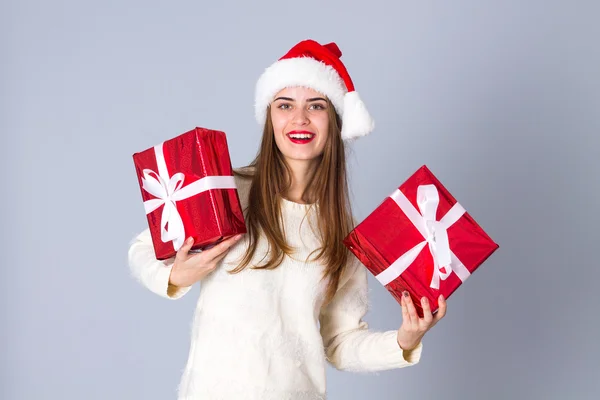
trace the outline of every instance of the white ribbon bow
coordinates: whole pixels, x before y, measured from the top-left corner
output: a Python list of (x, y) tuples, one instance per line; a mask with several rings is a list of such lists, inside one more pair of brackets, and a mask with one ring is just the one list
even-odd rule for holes
[(174, 249), (178, 251), (185, 241), (185, 230), (181, 216), (176, 208), (176, 202), (186, 199), (211, 189), (236, 189), (235, 181), (233, 176), (208, 176), (200, 179), (182, 188), (185, 177), (183, 173), (179, 172), (169, 176), (163, 151), (163, 142), (159, 145), (154, 146), (154, 150), (158, 168), (158, 173), (150, 169), (143, 169), (142, 189), (158, 198), (145, 201), (144, 206), (147, 215), (164, 204), (161, 216), (161, 240), (166, 243), (172, 240)]
[(417, 190), (417, 202), (420, 212), (411, 203), (402, 192), (398, 189), (390, 196), (397, 204), (422, 235), (424, 240), (402, 255), (387, 268), (375, 277), (385, 286), (401, 275), (415, 260), (423, 248), (427, 245), (434, 261), (434, 268), (430, 288), (439, 289), (440, 280), (444, 280), (454, 271), (463, 283), (471, 273), (450, 249), (447, 231), (466, 211), (458, 202), (448, 211), (440, 221), (436, 221), (436, 215), (439, 202), (439, 194), (434, 184), (420, 185)]

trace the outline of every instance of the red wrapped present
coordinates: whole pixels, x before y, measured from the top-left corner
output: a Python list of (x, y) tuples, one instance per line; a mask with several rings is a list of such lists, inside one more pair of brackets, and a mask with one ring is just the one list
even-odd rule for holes
[(438, 312), (438, 296), (442, 293), (447, 300), (483, 262), (499, 247), (455, 199), (424, 164), (393, 193), (388, 197), (344, 239), (344, 243), (391, 294), (400, 303), (403, 290), (409, 292), (419, 315), (424, 317), (420, 300), (423, 296), (428, 298), (432, 312)]
[(234, 179), (225, 132), (200, 128), (196, 128), (141, 152), (132, 154), (157, 260), (163, 260), (174, 256), (187, 237), (193, 236), (194, 240), (193, 250), (206, 249), (229, 237), (241, 233), (246, 233), (246, 227)]

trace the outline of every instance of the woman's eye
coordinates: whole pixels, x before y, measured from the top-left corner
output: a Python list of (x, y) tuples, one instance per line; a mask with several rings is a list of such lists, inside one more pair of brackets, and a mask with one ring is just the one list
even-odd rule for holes
[(324, 110), (326, 108), (322, 105), (320, 104), (313, 104), (309, 107), (312, 109), (320, 110)]
[(279, 109), (286, 110), (290, 108), (290, 105), (285, 103), (283, 103), (278, 106)]

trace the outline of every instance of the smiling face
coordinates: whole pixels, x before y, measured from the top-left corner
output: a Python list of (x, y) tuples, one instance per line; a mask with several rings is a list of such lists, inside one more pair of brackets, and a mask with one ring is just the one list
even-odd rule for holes
[(329, 118), (328, 109), (329, 105), (324, 95), (314, 90), (303, 87), (291, 87), (282, 90), (276, 94), (272, 103), (270, 112), (274, 133), (275, 142), (289, 165), (300, 162), (316, 162), (323, 152), (329, 133)]

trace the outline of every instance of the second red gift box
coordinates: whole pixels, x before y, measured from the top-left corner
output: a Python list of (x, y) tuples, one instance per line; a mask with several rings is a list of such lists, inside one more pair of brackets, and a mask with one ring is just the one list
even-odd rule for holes
[(500, 248), (456, 200), (427, 167), (423, 165), (382, 203), (344, 239), (344, 243), (400, 304), (403, 291), (408, 291), (417, 309), (419, 316), (424, 317), (420, 299), (427, 296), (433, 313), (439, 309), (438, 298), (441, 293), (447, 300), (489, 256)]

